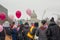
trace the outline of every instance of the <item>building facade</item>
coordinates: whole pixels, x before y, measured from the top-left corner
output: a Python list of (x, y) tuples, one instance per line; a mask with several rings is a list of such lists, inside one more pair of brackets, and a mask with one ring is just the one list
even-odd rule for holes
[(0, 20), (0, 24), (4, 23), (6, 21), (12, 22), (10, 21), (13, 21), (9, 19), (8, 14), (8, 9), (3, 6), (0, 4), (0, 13), (3, 12), (6, 14), (6, 17), (4, 21), (2, 20)]

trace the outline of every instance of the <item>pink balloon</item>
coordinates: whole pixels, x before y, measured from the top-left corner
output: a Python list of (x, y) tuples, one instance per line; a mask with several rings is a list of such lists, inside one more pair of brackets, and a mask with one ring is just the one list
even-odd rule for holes
[(19, 18), (21, 17), (21, 11), (16, 11), (16, 17)]
[(6, 19), (6, 15), (3, 11), (0, 15), (1, 20), (5, 20)]
[(8, 17), (12, 20), (15, 18), (13, 17), (15, 16), (11, 15)]
[(3, 26), (1, 24), (0, 26), (0, 32), (4, 31), (3, 30)]
[(27, 9), (26, 12), (30, 17), (32, 13), (30, 9)]

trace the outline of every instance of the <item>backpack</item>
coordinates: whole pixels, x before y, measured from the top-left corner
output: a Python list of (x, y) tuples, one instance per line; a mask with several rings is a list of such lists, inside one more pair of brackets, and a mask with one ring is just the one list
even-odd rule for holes
[(28, 33), (27, 32), (27, 37), (31, 38), (32, 40), (33, 38), (32, 31), (34, 27), (31, 27)]

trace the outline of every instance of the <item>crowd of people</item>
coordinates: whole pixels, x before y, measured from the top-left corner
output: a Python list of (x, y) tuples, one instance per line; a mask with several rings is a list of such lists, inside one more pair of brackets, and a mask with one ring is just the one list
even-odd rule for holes
[[(12, 40), (56, 40), (60, 40), (60, 29), (59, 25), (55, 23), (53, 16), (49, 22), (48, 24), (46, 20), (42, 20), (41, 23), (40, 27), (38, 22), (33, 23), (31, 26), (30, 26), (28, 22), (27, 22), (23, 24), (23, 23), (16, 25), (15, 22), (10, 23), (12, 24), (7, 23), (6, 25), (4, 24), (0, 24), (3, 26), (3, 30), (4, 31), (0, 32), (0, 40), (5, 40), (5, 38), (6, 34), (12, 37)], [(35, 35), (36, 36), (39, 38), (36, 39)]]

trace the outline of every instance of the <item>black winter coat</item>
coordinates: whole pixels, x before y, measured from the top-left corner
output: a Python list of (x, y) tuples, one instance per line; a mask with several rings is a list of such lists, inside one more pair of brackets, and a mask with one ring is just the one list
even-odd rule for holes
[(49, 25), (46, 33), (48, 40), (60, 40), (59, 28), (59, 27), (55, 22), (51, 22)]

